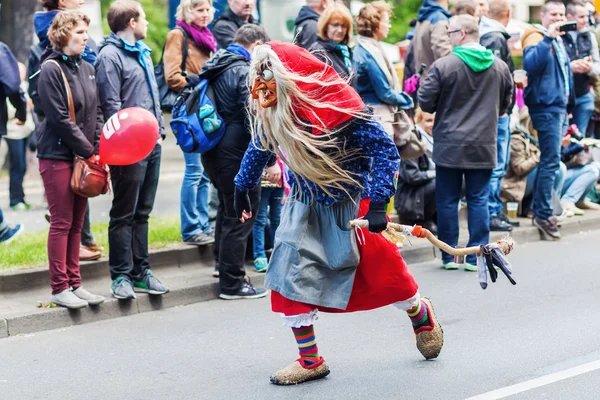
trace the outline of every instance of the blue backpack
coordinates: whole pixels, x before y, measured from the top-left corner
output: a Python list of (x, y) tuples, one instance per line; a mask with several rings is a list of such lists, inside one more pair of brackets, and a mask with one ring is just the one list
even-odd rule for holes
[(184, 88), (177, 98), (172, 110), (172, 119), (170, 123), (171, 128), (182, 151), (189, 153), (204, 153), (214, 148), (220, 141), (225, 133), (226, 127), (223, 118), (218, 114), (213, 90), (208, 79), (201, 79), (197, 85)]

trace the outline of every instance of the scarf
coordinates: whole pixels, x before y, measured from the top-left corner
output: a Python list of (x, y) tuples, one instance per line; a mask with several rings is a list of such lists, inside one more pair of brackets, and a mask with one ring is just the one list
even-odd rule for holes
[(330, 41), (331, 43), (335, 45), (336, 51), (340, 52), (342, 54), (344, 61), (344, 63), (349, 72), (352, 72), (352, 63), (348, 46), (344, 44), (340, 43), (339, 44), (332, 41)]
[(236, 54), (245, 57), (250, 63), (251, 59), (251, 54), (242, 46), (233, 43), (228, 46), (226, 50)]
[(208, 54), (214, 53), (216, 51), (217, 43), (215, 38), (211, 31), (206, 27), (201, 28), (193, 24), (189, 25), (184, 21), (177, 21), (176, 25), (185, 31), (192, 39), (194, 43), (199, 49)]

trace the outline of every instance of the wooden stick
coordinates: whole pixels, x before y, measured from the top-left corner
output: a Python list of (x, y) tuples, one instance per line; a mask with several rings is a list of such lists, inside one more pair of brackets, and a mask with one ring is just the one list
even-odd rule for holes
[[(479, 246), (474, 246), (460, 249), (454, 248), (437, 238), (428, 230), (418, 225), (412, 226), (405, 225), (388, 222), (387, 229), (392, 230), (421, 238), (425, 238), (435, 246), (448, 253), (455, 256), (465, 256), (471, 254), (478, 254), (482, 251)], [(514, 240), (508, 236), (497, 241), (496, 243), (506, 256), (512, 251), (514, 245)], [(368, 220), (354, 220), (350, 222), (350, 227), (364, 228), (368, 228)]]

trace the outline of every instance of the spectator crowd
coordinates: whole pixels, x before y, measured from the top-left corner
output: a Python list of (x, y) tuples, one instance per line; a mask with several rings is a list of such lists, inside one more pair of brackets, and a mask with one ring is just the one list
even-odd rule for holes
[[(354, 16), (340, 0), (307, 0), (295, 21), (294, 42), (331, 67), (351, 84), (396, 145), (402, 158), (393, 205), (401, 223), (423, 225), (452, 247), (459, 245), (460, 209), (467, 208), (468, 247), (488, 243), (490, 231), (510, 232), (521, 223), (516, 216), (528, 217), (547, 240), (560, 240), (560, 224), (567, 218), (600, 208), (596, 186), (600, 176), (600, 165), (593, 156), (600, 134), (600, 58), (595, 8), (591, 2), (549, 0), (542, 6), (538, 24), (529, 26), (519, 38), (522, 45), (522, 66), (513, 62), (513, 39), (507, 28), (512, 18), (510, 0), (458, 0), (451, 6), (448, 0), (424, 0), (411, 29), (401, 77), (384, 43), (392, 26), (392, 6), (384, 1), (369, 2)], [(42, 0), (44, 11), (36, 14), (33, 21), (39, 42), (31, 48), (27, 66), (18, 63), (8, 47), (0, 42), (0, 134), (8, 143), (10, 172), (10, 209), (17, 211), (29, 210), (23, 187), (28, 149), (36, 152), (48, 207), (48, 255), (53, 303), (73, 309), (101, 303), (105, 299), (84, 289), (80, 274), (80, 262), (99, 258), (103, 251), (91, 233), (88, 200), (72, 192), (70, 182), (75, 157), (97, 164), (102, 125), (123, 108), (140, 107), (155, 115), (160, 132), (152, 152), (140, 162), (126, 166), (110, 166), (113, 197), (108, 233), (108, 254), (113, 297), (123, 300), (135, 299), (138, 292), (161, 296), (170, 290), (151, 271), (148, 248), (149, 217), (153, 208), (160, 177), (162, 141), (170, 140), (163, 113), (171, 110), (165, 95), (175, 95), (205, 79), (209, 81), (217, 113), (224, 119), (226, 133), (214, 148), (201, 154), (183, 152), (185, 168), (180, 195), (181, 238), (184, 243), (197, 246), (214, 245), (214, 276), (219, 278), (221, 299), (262, 298), (267, 292), (251, 283), (245, 271), (246, 253), (251, 253), (256, 272), (266, 272), (284, 201), (290, 193), (287, 168), (282, 160), (273, 158), (263, 172), (261, 184), (248, 193), (254, 214), (247, 224), (241, 223), (234, 210), (235, 178), (251, 139), (247, 106), (249, 95), (249, 69), (254, 47), (271, 40), (256, 18), (254, 0), (228, 0), (229, 8), (215, 20), (212, 0), (181, 0), (176, 11), (176, 26), (168, 33), (159, 65), (154, 66), (145, 40), (149, 24), (141, 4), (133, 0), (115, 0), (105, 16), (111, 33), (97, 44), (87, 35), (91, 19), (79, 10), (83, 0)], [(442, 251), (442, 269), (477, 271), (474, 255), (461, 264)], [(0, 242), (7, 244), (23, 231), (22, 225), (8, 225), (0, 209)]]

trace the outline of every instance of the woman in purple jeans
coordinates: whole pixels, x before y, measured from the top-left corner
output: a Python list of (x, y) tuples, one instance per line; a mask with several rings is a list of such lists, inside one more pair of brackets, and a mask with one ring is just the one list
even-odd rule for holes
[(39, 130), (38, 149), (39, 166), (47, 197), (51, 218), (51, 222), (47, 245), (52, 296), (51, 301), (58, 305), (73, 309), (99, 304), (104, 301), (104, 297), (89, 293), (81, 285), (79, 258), (80, 237), (87, 205), (87, 198), (75, 195), (70, 188), (70, 180), (73, 169), (73, 160), (75, 156), (98, 162), (98, 144), (103, 122), (102, 114), (98, 110), (94, 67), (81, 59), (88, 39), (89, 18), (79, 11), (65, 11), (56, 15), (48, 31), (52, 48), (42, 55), (42, 65), (38, 84), (41, 106), (46, 117)]

